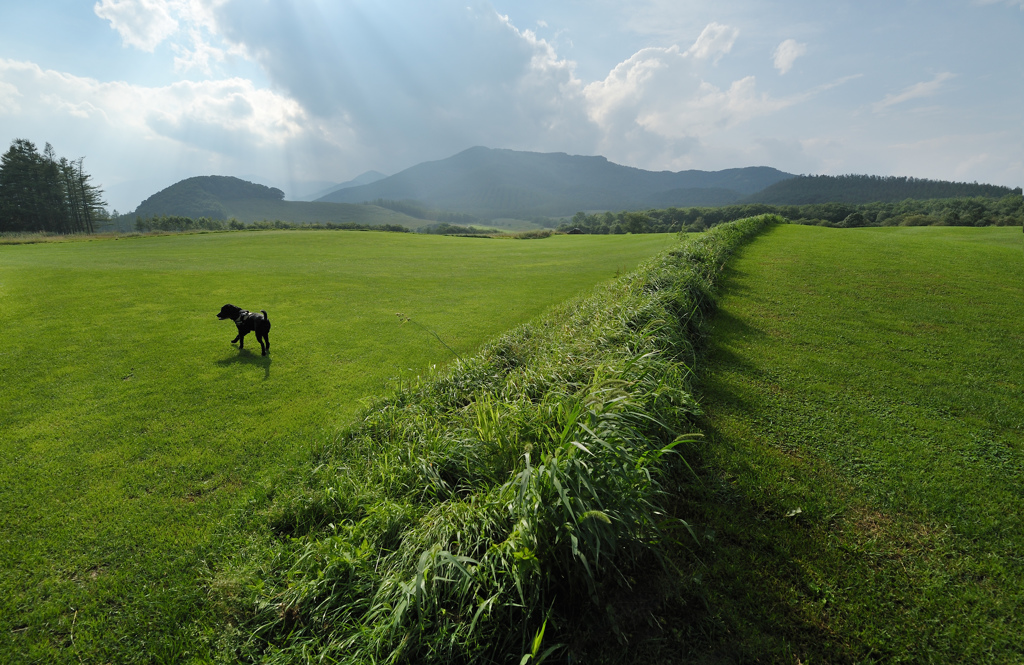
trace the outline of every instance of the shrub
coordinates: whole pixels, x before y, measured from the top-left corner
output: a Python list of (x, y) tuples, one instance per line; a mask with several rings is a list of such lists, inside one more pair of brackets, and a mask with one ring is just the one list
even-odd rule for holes
[(929, 226), (941, 224), (941, 220), (928, 215), (918, 214), (911, 214), (903, 217), (898, 225), (903, 226)]

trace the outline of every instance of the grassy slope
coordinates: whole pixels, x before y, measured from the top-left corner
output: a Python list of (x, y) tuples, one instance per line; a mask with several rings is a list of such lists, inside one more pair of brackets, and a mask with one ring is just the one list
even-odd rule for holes
[(774, 662), (1020, 662), (1024, 657), (1020, 608), (1024, 591), (1024, 492), (1020, 482), (1024, 464), (1024, 363), (1021, 359), (1024, 283), (1019, 229), (928, 228), (833, 230), (783, 225), (749, 246), (731, 267), (715, 328), (704, 400), (711, 443), (705, 454), (706, 491), (692, 496), (685, 509), (715, 530), (692, 601), (678, 608), (677, 633), (692, 651), (727, 660)]
[[(204, 600), (192, 582), (222, 518), (265, 480), (308, 453), (309, 441), (347, 421), (360, 397), (376, 392), (392, 377), (451, 359), (449, 353), (419, 327), (398, 324), (398, 310), (438, 332), (458, 353), (468, 354), (486, 339), (667, 246), (672, 237), (556, 237), (541, 241), (503, 241), (352, 232), (266, 232), (255, 234), (210, 234), (0, 247), (0, 316), (4, 331), (0, 373), (0, 659), (8, 662), (158, 659), (178, 648), (179, 626), (199, 612)], [(234, 327), (213, 317), (224, 302), (268, 310), (273, 325), (271, 357), (243, 353), (228, 345)]]
[(382, 207), (354, 204), (269, 200), (231, 200), (222, 202), (229, 216), (249, 224), (264, 220), (273, 221), (278, 220), (300, 224), (309, 223), (354, 223), (374, 225), (394, 224), (413, 229), (429, 223)]

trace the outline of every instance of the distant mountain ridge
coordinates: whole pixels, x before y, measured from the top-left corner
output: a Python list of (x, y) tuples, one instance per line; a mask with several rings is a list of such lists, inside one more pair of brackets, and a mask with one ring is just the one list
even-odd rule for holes
[(704, 171), (656, 172), (615, 164), (600, 156), (576, 156), (563, 153), (541, 153), (474, 147), (443, 160), (422, 163), (374, 183), (338, 190), (317, 200), (322, 202), (355, 203), (377, 200), (413, 200), (432, 208), (473, 215), (486, 219), (507, 217), (568, 216), (582, 210), (636, 210), (653, 208), (726, 205), (778, 182), (796, 176), (768, 167), (737, 168), (714, 172)]

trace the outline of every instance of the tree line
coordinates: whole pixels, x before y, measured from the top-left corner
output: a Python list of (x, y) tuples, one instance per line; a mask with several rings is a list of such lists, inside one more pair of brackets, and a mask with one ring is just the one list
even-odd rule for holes
[(1020, 188), (1015, 190), (1008, 187), (986, 184), (944, 181), (898, 176), (851, 175), (838, 176), (820, 175), (790, 178), (774, 184), (746, 198), (744, 203), (762, 203), (780, 205), (799, 205), (831, 202), (861, 204), (869, 202), (883, 202), (894, 203), (909, 199), (923, 200), (978, 197), (999, 198), (1015, 193), (1020, 194)]
[(578, 229), (585, 233), (602, 234), (689, 232), (699, 232), (719, 224), (762, 214), (777, 214), (797, 223), (837, 227), (946, 225), (953, 226), (995, 226), (1024, 225), (1024, 200), (1019, 189), (1001, 198), (976, 197), (868, 203), (864, 204), (830, 203), (799, 205), (750, 204), (714, 207), (671, 208), (641, 212), (629, 212), (588, 214), (580, 212), (559, 227), (560, 232)]
[(166, 232), (179, 232), (241, 230), (259, 231), (264, 230), (370, 230), (406, 233), (411, 230), (401, 225), (392, 224), (374, 225), (349, 222), (324, 222), (300, 223), (277, 220), (261, 220), (248, 225), (237, 219), (224, 220), (205, 217), (195, 218), (179, 215), (162, 215), (145, 218), (136, 217), (134, 226), (136, 231), (141, 232), (161, 231)]
[(32, 142), (24, 139), (15, 139), (6, 153), (0, 156), (0, 232), (56, 233), (60, 234), (93, 233), (98, 223), (107, 217), (101, 189), (90, 182), (91, 178), (83, 169), (83, 157), (73, 161), (63, 157), (58, 158), (52, 146), (47, 142), (41, 154)]

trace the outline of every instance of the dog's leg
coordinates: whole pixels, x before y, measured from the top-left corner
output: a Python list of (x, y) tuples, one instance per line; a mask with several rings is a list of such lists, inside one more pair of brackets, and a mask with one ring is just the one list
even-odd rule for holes
[(237, 338), (239, 345), (239, 349), (240, 351), (244, 349), (244, 338), (247, 333), (241, 332), (239, 332), (239, 334)]

